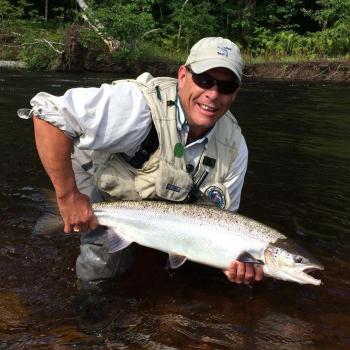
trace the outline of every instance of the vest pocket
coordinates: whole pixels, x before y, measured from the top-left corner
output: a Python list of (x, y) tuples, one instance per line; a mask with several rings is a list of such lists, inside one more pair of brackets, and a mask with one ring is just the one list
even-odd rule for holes
[(135, 171), (121, 156), (113, 155), (103, 162), (95, 163), (94, 178), (95, 183), (100, 190), (106, 193), (115, 199), (120, 200), (140, 200), (141, 198), (135, 189)]
[(193, 183), (192, 179), (187, 172), (181, 169), (176, 169), (170, 164), (160, 159), (159, 166), (159, 172), (155, 182), (155, 190), (157, 195), (162, 198), (167, 200), (176, 201), (181, 201), (185, 200), (188, 194), (192, 187)]

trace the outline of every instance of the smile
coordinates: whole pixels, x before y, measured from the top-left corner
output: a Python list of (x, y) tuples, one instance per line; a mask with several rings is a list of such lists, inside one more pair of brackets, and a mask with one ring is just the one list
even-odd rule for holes
[(199, 107), (207, 111), (211, 112), (215, 112), (216, 110), (216, 108), (209, 106), (205, 104), (199, 104)]

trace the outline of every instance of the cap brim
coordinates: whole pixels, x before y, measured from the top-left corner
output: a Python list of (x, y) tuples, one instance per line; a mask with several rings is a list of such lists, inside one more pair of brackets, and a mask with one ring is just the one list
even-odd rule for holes
[(239, 80), (241, 83), (241, 76), (236, 68), (231, 65), (226, 61), (225, 61), (218, 59), (207, 59), (204, 61), (199, 61), (191, 63), (190, 64), (191, 68), (193, 72), (199, 74), (214, 68), (226, 68), (233, 72)]

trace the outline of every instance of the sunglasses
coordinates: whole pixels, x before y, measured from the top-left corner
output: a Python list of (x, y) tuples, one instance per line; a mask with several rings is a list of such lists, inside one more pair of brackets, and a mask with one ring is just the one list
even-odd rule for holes
[(195, 73), (188, 67), (186, 67), (187, 71), (191, 73), (193, 82), (198, 86), (203, 89), (209, 89), (216, 85), (219, 93), (222, 94), (232, 94), (239, 88), (240, 84), (238, 80), (221, 80), (215, 79), (208, 74), (204, 72), (205, 73), (198, 73), (200, 74)]

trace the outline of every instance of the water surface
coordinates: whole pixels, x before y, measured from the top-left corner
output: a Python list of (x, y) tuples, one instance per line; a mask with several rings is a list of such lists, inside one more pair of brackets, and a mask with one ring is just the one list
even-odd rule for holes
[(1, 225), (0, 262), (2, 281), (0, 285), (0, 349), (293, 349), (350, 349), (350, 240), (349, 236), (350, 180), (350, 86), (340, 84), (268, 82), (250, 82), (245, 84), (233, 108), (248, 143), (250, 155), (249, 167), (243, 194), (240, 212), (280, 230), (304, 247), (324, 264), (326, 269), (322, 275), (324, 284), (320, 287), (306, 286), (268, 279), (251, 287), (229, 284), (221, 271), (191, 263), (186, 264), (170, 277), (164, 269), (165, 254), (140, 247), (136, 263), (128, 274), (111, 285), (91, 306), (89, 298), (77, 293), (75, 277), (75, 260), (79, 250), (79, 238), (70, 234), (44, 238), (32, 237), (31, 229), (40, 213), (40, 188), (51, 186), (36, 155), (31, 122), (16, 118), (16, 108), (29, 106), (29, 100), (38, 90), (58, 94), (73, 86), (95, 86), (115, 78), (110, 75), (74, 75), (16, 72), (0, 73), (0, 137), (2, 169), (0, 173), (0, 221)]

